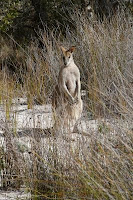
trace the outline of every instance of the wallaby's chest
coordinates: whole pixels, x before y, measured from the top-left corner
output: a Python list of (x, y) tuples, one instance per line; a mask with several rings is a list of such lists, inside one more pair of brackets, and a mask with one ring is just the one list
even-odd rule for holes
[(77, 83), (80, 79), (80, 73), (78, 68), (76, 67), (78, 66), (73, 66), (75, 67), (67, 67), (62, 69), (59, 74), (59, 81), (60, 85), (64, 85), (65, 84), (68, 90), (72, 96), (74, 96), (77, 85)]
[(71, 83), (70, 82), (72, 83), (79, 79), (80, 77), (79, 69), (76, 67), (71, 68), (73, 67), (71, 67), (67, 67), (69, 68), (64, 68), (60, 71), (60, 75), (59, 76), (62, 82), (63, 81)]

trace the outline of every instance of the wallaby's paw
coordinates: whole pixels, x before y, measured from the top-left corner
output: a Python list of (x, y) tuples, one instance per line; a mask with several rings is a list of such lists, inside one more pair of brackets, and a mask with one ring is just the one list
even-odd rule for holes
[(77, 96), (75, 99), (75, 103), (77, 104), (79, 102), (79, 98)]
[(73, 98), (72, 98), (68, 101), (69, 103), (69, 105), (73, 105), (75, 103), (75, 99)]

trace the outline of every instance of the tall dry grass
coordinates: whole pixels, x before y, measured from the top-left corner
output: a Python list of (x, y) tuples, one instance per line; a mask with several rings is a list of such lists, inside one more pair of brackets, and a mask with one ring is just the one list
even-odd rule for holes
[[(102, 23), (94, 19), (91, 22), (79, 13), (72, 16), (76, 29), (72, 31), (67, 27), (65, 37), (61, 34), (57, 34), (55, 29), (51, 32), (46, 29), (38, 35), (43, 44), (43, 49), (38, 47), (38, 40), (34, 41), (29, 47), (23, 51), (24, 56), (19, 70), (15, 60), (14, 65), (17, 69), (13, 76), (7, 74), (3, 63), (2, 67), (0, 83), (0, 94), (1, 104), (6, 111), (6, 119), (0, 126), (4, 132), (5, 146), (1, 147), (0, 168), (3, 185), (6, 189), (14, 187), (18, 189), (23, 186), (26, 191), (30, 191), (32, 195), (32, 199), (89, 199), (95, 200), (114, 199), (123, 200), (132, 199), (132, 168), (133, 164), (132, 153), (133, 129), (132, 125), (133, 115), (133, 70), (132, 65), (133, 39), (133, 32), (130, 17), (123, 13), (119, 13), (107, 22), (106, 18)], [(74, 55), (75, 62), (80, 67), (82, 88), (87, 93), (84, 97), (84, 114), (83, 119), (87, 124), (89, 119), (98, 119), (96, 121), (98, 128), (94, 130), (88, 128), (85, 134), (82, 130), (80, 134), (59, 135), (56, 138), (51, 135), (47, 135), (43, 129), (37, 129), (21, 130), (21, 133), (16, 131), (11, 114), (11, 110), (12, 102), (15, 97), (27, 97), (28, 108), (33, 108), (34, 104), (43, 104), (50, 103), (52, 92), (56, 83), (59, 70), (62, 63), (60, 49), (60, 45), (68, 46), (76, 45), (77, 49)], [(21, 137), (25, 139), (25, 144), (21, 143)], [(8, 55), (5, 51), (6, 59), (9, 63)], [(22, 53), (22, 49), (16, 50)], [(29, 147), (26, 141), (30, 141)]]

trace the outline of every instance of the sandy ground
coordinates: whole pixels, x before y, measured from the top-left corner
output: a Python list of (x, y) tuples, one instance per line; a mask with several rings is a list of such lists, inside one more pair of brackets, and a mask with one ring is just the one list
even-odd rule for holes
[(30, 200), (31, 198), (31, 197), (30, 193), (26, 194), (24, 192), (16, 191), (5, 191), (7, 192), (3, 191), (0, 191), (0, 200)]
[[(24, 146), (30, 150), (30, 143), (32, 134), (34, 131), (32, 130), (44, 130), (43, 134), (44, 134), (45, 130), (52, 127), (53, 126), (52, 113), (51, 105), (50, 104), (41, 106), (40, 105), (36, 105), (31, 109), (27, 109), (26, 99), (22, 98), (18, 99), (14, 99), (11, 107), (10, 114), (10, 120), (8, 120), (8, 124), (9, 128), (13, 127), (14, 131), (18, 133), (18, 137), (14, 139), (14, 142), (19, 145)], [(89, 120), (89, 118), (83, 116), (79, 122), (77, 126), (79, 131), (80, 132), (84, 133), (84, 143), (89, 140), (88, 139), (88, 135), (86, 139), (86, 134), (92, 133), (97, 131), (102, 124), (105, 123), (111, 131), (110, 131), (112, 135), (115, 134), (115, 124), (116, 122), (103, 119), (95, 120)], [(0, 200), (13, 200), (30, 199), (30, 194), (26, 194), (22, 191), (23, 192), (17, 191), (8, 192), (2, 191), (0, 189)], [(0, 147), (5, 145), (5, 143), (3, 134), (6, 129), (7, 122), (6, 121), (6, 113), (3, 105), (0, 105)], [(69, 146), (70, 145), (72, 141), (72, 147), (77, 146), (78, 142), (81, 138), (81, 134), (75, 132), (75, 133), (69, 135), (68, 142)], [(48, 140), (46, 139), (48, 138), (43, 135), (45, 137), (42, 137), (40, 141), (44, 144), (42, 145), (47, 145)], [(61, 138), (58, 138), (59, 146), (62, 142), (62, 146), (65, 143), (61, 141)], [(1, 185), (1, 179), (0, 181), (0, 187)], [(84, 147), (82, 148), (85, 148), (85, 144)], [(82, 138), (83, 140), (83, 135)], [(63, 146), (62, 149), (64, 148)]]
[[(17, 144), (21, 144), (22, 147), (23, 143), (26, 147), (30, 149), (30, 142), (29, 142), (32, 130), (34, 129), (38, 130), (40, 129), (44, 130), (53, 126), (52, 113), (51, 106), (50, 104), (41, 106), (40, 105), (36, 105), (31, 109), (27, 109), (26, 99), (22, 98), (18, 98), (20, 99), (14, 99), (10, 110), (10, 120), (8, 120), (8, 124), (9, 128), (13, 127), (14, 130), (20, 134), (20, 137), (18, 137), (14, 140)], [(30, 194), (27, 194), (23, 191), (4, 191), (0, 190), (0, 200), (13, 200), (30, 199)], [(6, 121), (6, 116), (5, 107), (2, 105), (0, 105), (0, 147), (6, 146), (5, 145), (4, 137), (3, 133), (6, 129), (7, 122)], [(95, 124), (94, 122), (92, 123), (91, 121), (90, 125), (95, 129)], [(42, 142), (47, 144), (47, 139), (44, 138)], [(86, 129), (84, 120), (83, 122), (82, 120), (82, 126)], [(0, 187), (1, 185), (1, 179), (0, 181)]]
[[(13, 127), (16, 131), (20, 131), (24, 129), (38, 128), (42, 129), (46, 129), (52, 127), (54, 123), (52, 115), (52, 109), (51, 104), (43, 105), (34, 105), (32, 109), (28, 109), (27, 107), (28, 107), (26, 103), (26, 99), (22, 98), (16, 99), (18, 98), (14, 99), (10, 110), (10, 120), (8, 121), (8, 125), (9, 127)], [(78, 129), (83, 131), (84, 132), (88, 131), (88, 129), (95, 130), (97, 130), (97, 124), (102, 121), (104, 121), (102, 119), (98, 120), (89, 120), (89, 117), (82, 117), (80, 121), (78, 123)], [(0, 134), (4, 132), (3, 131), (5, 128), (6, 122), (5, 124), (6, 118), (6, 114), (5, 109), (3, 105), (0, 105)]]

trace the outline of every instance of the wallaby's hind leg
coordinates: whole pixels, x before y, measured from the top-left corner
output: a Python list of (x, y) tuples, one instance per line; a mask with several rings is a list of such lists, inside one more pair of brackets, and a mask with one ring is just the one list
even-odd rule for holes
[(83, 109), (83, 102), (81, 98), (80, 99), (78, 102), (79, 103), (74, 103), (73, 105), (69, 105), (68, 103), (68, 111), (69, 121), (69, 125), (71, 128), (71, 132), (78, 132), (78, 126), (77, 128), (78, 120), (80, 119)]

